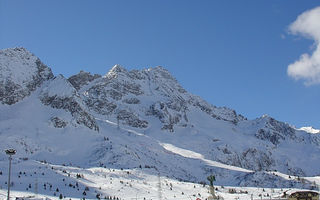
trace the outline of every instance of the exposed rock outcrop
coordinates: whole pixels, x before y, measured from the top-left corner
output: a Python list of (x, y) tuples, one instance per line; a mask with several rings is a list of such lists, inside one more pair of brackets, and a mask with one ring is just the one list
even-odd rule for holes
[(38, 58), (23, 48), (16, 48), (10, 49), (0, 50), (0, 102), (4, 104), (12, 105), (20, 101), (27, 96), (28, 96), (45, 81), (53, 78), (54, 77), (51, 71), (51, 69), (42, 63), (39, 58)]
[(99, 128), (93, 116), (86, 110), (86, 106), (82, 101), (79, 95), (73, 86), (61, 75), (60, 75), (48, 83), (42, 90), (40, 94), (40, 99), (43, 104), (51, 107), (57, 109), (63, 109), (71, 113), (74, 118), (78, 124), (82, 124), (93, 130), (99, 131)]
[(92, 74), (88, 72), (80, 71), (79, 73), (68, 78), (69, 82), (78, 90), (83, 86), (96, 79), (101, 77), (101, 75), (96, 74), (92, 75)]

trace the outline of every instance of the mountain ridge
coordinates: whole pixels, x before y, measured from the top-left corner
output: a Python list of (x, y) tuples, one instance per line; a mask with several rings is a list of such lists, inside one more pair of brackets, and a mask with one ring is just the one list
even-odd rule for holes
[[(270, 187), (291, 186), (308, 187), (309, 182), (304, 184), (294, 180), (283, 180), (267, 171), (275, 171), (300, 176), (314, 176), (320, 174), (316, 166), (320, 163), (318, 156), (320, 152), (320, 136), (296, 129), (292, 126), (268, 116), (264, 116), (250, 121), (230, 108), (213, 106), (198, 96), (188, 93), (165, 68), (159, 67), (129, 71), (119, 65), (115, 65), (105, 76), (82, 71), (66, 79), (63, 75), (54, 76), (50, 68), (41, 63), (40, 59), (23, 49), (0, 50), (0, 84), (0, 110), (3, 114), (0, 118), (0, 137), (4, 142), (0, 147), (5, 148), (18, 146), (18, 157), (27, 158), (55, 163), (65, 163), (72, 162), (84, 167), (93, 166), (104, 166), (120, 168), (138, 168), (144, 166), (155, 168), (164, 175), (183, 180), (197, 182), (205, 180), (206, 176), (212, 173), (216, 174), (218, 183), (235, 185), (250, 186), (257, 184)], [(2, 71), (10, 71), (9, 65), (14, 65), (13, 72), (21, 66), (24, 72), (26, 67), (32, 68), (24, 79), (24, 73), (2, 73)], [(6, 88), (15, 88), (16, 84), (20, 87), (8, 93)], [(245, 169), (241, 171), (234, 170), (231, 166)], [(0, 159), (4, 160), (5, 155), (0, 155)], [(15, 62), (16, 56), (20, 62)], [(31, 82), (33, 87), (27, 87)], [(21, 52), (27, 57), (20, 56)], [(304, 164), (311, 161), (310, 165)]]

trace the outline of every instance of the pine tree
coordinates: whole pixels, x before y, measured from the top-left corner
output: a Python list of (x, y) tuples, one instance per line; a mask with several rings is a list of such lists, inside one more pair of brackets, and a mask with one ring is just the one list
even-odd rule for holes
[(207, 179), (210, 183), (210, 186), (213, 186), (213, 182), (216, 180), (214, 175), (211, 175), (207, 177)]
[(215, 192), (213, 184), (214, 181), (216, 180), (214, 175), (211, 175), (207, 177), (207, 179), (210, 183), (210, 192), (213, 198), (216, 199)]

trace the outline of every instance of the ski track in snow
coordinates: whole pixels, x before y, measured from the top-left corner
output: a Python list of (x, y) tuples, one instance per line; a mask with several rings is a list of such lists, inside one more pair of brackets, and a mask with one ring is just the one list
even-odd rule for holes
[[(209, 165), (213, 167), (216, 167), (230, 170), (235, 171), (250, 173), (254, 172), (254, 171), (238, 167), (224, 164), (219, 162), (206, 159), (205, 159), (203, 155), (190, 150), (183, 149), (175, 146), (173, 144), (163, 143), (154, 139), (158, 143), (165, 149), (175, 154), (182, 156), (186, 158), (196, 159), (200, 160)], [(121, 127), (118, 127), (121, 129), (140, 136), (148, 137), (146, 135), (133, 130)], [(114, 126), (117, 126), (117, 123), (113, 122), (109, 120), (105, 120), (97, 119), (103, 121), (110, 124)]]
[(210, 160), (204, 158), (204, 156), (198, 153), (188, 150), (177, 147), (171, 144), (161, 143), (160, 143), (165, 149), (174, 153), (182, 156), (188, 158), (198, 159), (201, 160), (211, 166), (216, 167), (222, 168), (234, 171), (235, 171), (250, 173), (255, 171), (244, 169), (239, 167), (228, 165), (218, 162)]

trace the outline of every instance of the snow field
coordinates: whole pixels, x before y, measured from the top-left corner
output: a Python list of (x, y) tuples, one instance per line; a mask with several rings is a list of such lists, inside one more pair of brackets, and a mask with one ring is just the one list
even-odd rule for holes
[[(85, 169), (72, 166), (55, 165), (28, 160), (23, 161), (19, 160), (14, 160), (12, 168), (12, 181), (11, 198), (22, 197), (32, 197), (42, 199), (48, 198), (51, 199), (59, 199), (59, 195), (62, 194), (64, 199), (97, 199), (96, 195), (100, 193), (100, 198), (117, 197), (122, 200), (139, 199), (194, 199), (198, 198), (203, 199), (207, 198), (210, 194), (208, 192), (208, 186), (196, 183), (184, 182), (166, 177), (155, 175), (158, 172), (154, 169), (115, 169), (99, 167)], [(277, 188), (231, 187), (225, 186), (215, 186), (217, 195), (229, 200), (234, 199), (245, 200), (252, 199), (273, 199), (280, 198), (284, 192), (291, 193), (299, 189)], [(7, 186), (6, 182), (7, 178), (7, 161), (0, 161), (2, 175), (0, 175), (0, 199), (6, 198)], [(320, 178), (312, 178), (319, 182)], [(161, 187), (158, 186), (161, 182)]]

